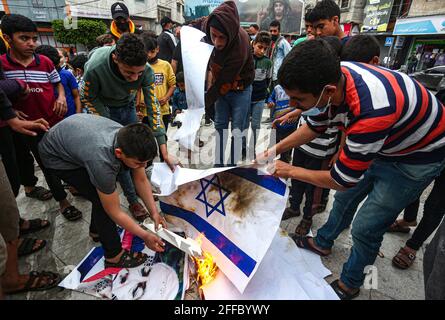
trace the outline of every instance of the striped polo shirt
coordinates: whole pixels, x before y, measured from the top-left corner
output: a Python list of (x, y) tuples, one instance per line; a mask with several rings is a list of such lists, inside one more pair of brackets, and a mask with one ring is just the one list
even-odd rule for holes
[(13, 105), (14, 109), (21, 111), (28, 115), (28, 120), (36, 120), (42, 118), (48, 121), (51, 126), (64, 119), (58, 116), (53, 110), (55, 101), (54, 85), (61, 81), (60, 77), (53, 64), (46, 56), (35, 54), (32, 62), (26, 67), (16, 61), (8, 54), (4, 54), (0, 58), (4, 73), (6, 79), (24, 80), (30, 88), (30, 94), (24, 99), (16, 101)]
[[(310, 156), (320, 159), (329, 159), (337, 152), (339, 144), (339, 129), (335, 126), (331, 126), (326, 129), (326, 131), (319, 136), (308, 143), (300, 146), (299, 149)], [(299, 122), (299, 126), (301, 126), (307, 122), (307, 116), (301, 116)]]
[(425, 164), (439, 161), (445, 159), (445, 108), (434, 95), (417, 82), (405, 74), (367, 64), (347, 62), (342, 62), (342, 72), (346, 78), (345, 89), (345, 103), (339, 107), (331, 106), (325, 113), (309, 118), (307, 123), (312, 130), (321, 133), (325, 132), (329, 126), (336, 125), (346, 132), (346, 144), (331, 171), (332, 178), (339, 184), (345, 187), (352, 187), (362, 179), (364, 173), (370, 165), (373, 159), (380, 158), (384, 160), (415, 164)]

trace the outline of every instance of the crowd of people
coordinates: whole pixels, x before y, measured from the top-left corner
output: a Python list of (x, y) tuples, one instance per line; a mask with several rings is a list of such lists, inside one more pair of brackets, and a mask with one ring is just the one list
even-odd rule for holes
[[(283, 22), (268, 17), (246, 30), (241, 27), (235, 1), (225, 1), (208, 16), (187, 24), (206, 33), (203, 41), (215, 46), (210, 58), (205, 86), (205, 126), (214, 123), (215, 138), (214, 166), (232, 166), (247, 161), (268, 163), (271, 174), (291, 180), (289, 206), (283, 213), (283, 220), (299, 216), (303, 200), (303, 216), (291, 237), (298, 246), (322, 256), (330, 254), (340, 233), (351, 226), (353, 245), (339, 279), (330, 284), (341, 299), (352, 299), (358, 296), (365, 277), (364, 268), (374, 263), (386, 232), (409, 233), (412, 227), (416, 227), (410, 239), (393, 257), (393, 265), (401, 269), (410, 269), (420, 248), (441, 224), (425, 254), (424, 265), (426, 299), (445, 298), (443, 241), (445, 236), (443, 189), (445, 181), (445, 109), (441, 100), (407, 75), (380, 67), (380, 49), (377, 40), (370, 35), (347, 36), (340, 27), (340, 8), (333, 0), (323, 0), (304, 16), (307, 35), (299, 39), (291, 46), (281, 34)], [(89, 237), (103, 246), (106, 267), (137, 267), (146, 261), (145, 253), (124, 251), (117, 230), (117, 225), (142, 238), (150, 249), (162, 252), (164, 244), (159, 237), (141, 228), (138, 223), (150, 216), (157, 226), (166, 223), (156, 204), (147, 170), (157, 156), (174, 171), (179, 160), (167, 150), (169, 128), (181, 126), (178, 115), (188, 108), (179, 27), (172, 31), (174, 23), (168, 16), (161, 19), (162, 33), (158, 36), (152, 31), (137, 32), (126, 6), (118, 1), (111, 8), (113, 20), (109, 33), (97, 37), (97, 47), (88, 53), (71, 56), (65, 51), (48, 45), (38, 45), (37, 25), (23, 15), (7, 14), (0, 20), (4, 51), (0, 57), (0, 196), (2, 207), (0, 218), (0, 295), (54, 288), (61, 280), (58, 274), (43, 270), (20, 275), (17, 258), (40, 251), (47, 241), (24, 236), (51, 226), (47, 219), (22, 219), (15, 200), (22, 185), (26, 196), (41, 201), (56, 200), (64, 217), (70, 221), (81, 220), (83, 213), (68, 200), (66, 190), (92, 203)], [(335, 190), (333, 207), (326, 222), (313, 237), (308, 236), (314, 215), (326, 210), (331, 189)], [(257, 155), (258, 138), (265, 107), (269, 109), (269, 148)], [(420, 195), (434, 180), (434, 186), (425, 204), (423, 216), (417, 226)], [(121, 185), (132, 218), (122, 209), (116, 182)], [(35, 174), (34, 159), (42, 170), (49, 190), (42, 186)], [(227, 137), (231, 136), (229, 160), (225, 160)], [(197, 150), (205, 144), (197, 138)], [(271, 5), (287, 3), (282, 1), (271, 1)], [(403, 210), (403, 219), (397, 219)]]

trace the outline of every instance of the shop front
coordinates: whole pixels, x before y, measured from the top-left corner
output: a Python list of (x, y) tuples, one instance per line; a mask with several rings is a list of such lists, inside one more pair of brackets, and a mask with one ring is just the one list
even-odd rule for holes
[(398, 19), (395, 26), (393, 34), (408, 38), (412, 41), (407, 42), (405, 48), (406, 54), (402, 57), (409, 73), (423, 70), (437, 66), (445, 65), (445, 15), (435, 15), (437, 16), (418, 17), (414, 18)]

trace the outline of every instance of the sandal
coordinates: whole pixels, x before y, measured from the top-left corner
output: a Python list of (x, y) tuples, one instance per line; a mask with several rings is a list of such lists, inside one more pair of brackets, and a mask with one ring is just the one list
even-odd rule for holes
[(131, 252), (124, 250), (124, 251), (119, 260), (117, 263), (113, 263), (106, 260), (105, 261), (105, 268), (133, 268), (141, 265), (146, 261), (148, 257), (145, 253), (139, 252)]
[(397, 220), (388, 228), (387, 232), (396, 233), (409, 233), (410, 231), (410, 227), (401, 226)]
[(392, 262), (394, 266), (400, 269), (407, 269), (412, 266), (416, 257), (416, 255), (409, 252), (404, 248), (401, 248), (396, 255), (396, 256), (393, 257)]
[[(29, 255), (38, 251), (44, 248), (46, 244), (46, 240), (43, 240), (31, 238), (23, 238), (20, 245), (19, 245), (17, 253), (18, 253), (18, 257)], [(41, 241), (39, 245), (38, 242), (40, 241)], [(38, 245), (36, 248), (37, 243), (38, 244)]]
[(20, 236), (39, 231), (40, 230), (47, 228), (50, 226), (50, 222), (47, 220), (43, 220), (39, 218), (35, 219), (32, 219), (28, 220), (29, 224), (29, 227), (25, 229), (22, 228), (22, 226), (25, 222), (27, 220), (20, 218), (19, 222), (20, 232)]
[(50, 190), (48, 190), (41, 186), (35, 186), (31, 192), (27, 193), (25, 191), (25, 195), (28, 197), (40, 200), (41, 201), (46, 201), (52, 198), (53, 196)]
[(10, 294), (15, 294), (32, 291), (42, 291), (50, 289), (57, 286), (60, 281), (60, 276), (55, 273), (47, 271), (31, 271), (29, 274), (29, 279), (25, 284), (23, 288), (17, 290), (11, 291), (5, 291), (5, 294), (12, 295)]
[(343, 290), (339, 285), (339, 280), (334, 280), (330, 285), (335, 292), (341, 300), (351, 300), (357, 297), (360, 293), (360, 289), (358, 287), (354, 293), (349, 293)]
[(99, 235), (91, 232), (90, 231), (89, 235), (93, 242), (100, 242), (100, 238)]
[(73, 206), (69, 206), (63, 210), (62, 214), (67, 220), (71, 221), (75, 221), (81, 218), (82, 218), (82, 212)]
[(311, 228), (312, 224), (312, 219), (304, 219), (303, 217), (298, 225), (295, 230), (295, 234), (299, 236), (306, 236), (309, 232)]
[(329, 254), (330, 253), (325, 253), (313, 247), (309, 244), (308, 239), (313, 237), (301, 236), (300, 236), (296, 234), (289, 234), (289, 235), (294, 241), (299, 248), (302, 248), (311, 251), (316, 254), (320, 256), (328, 256)]

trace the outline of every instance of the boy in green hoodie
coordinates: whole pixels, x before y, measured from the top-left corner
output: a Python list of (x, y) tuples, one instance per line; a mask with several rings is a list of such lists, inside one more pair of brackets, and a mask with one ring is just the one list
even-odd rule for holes
[[(166, 134), (161, 118), (160, 106), (154, 94), (154, 72), (147, 63), (147, 56), (142, 42), (135, 34), (125, 34), (120, 38), (115, 46), (96, 49), (85, 66), (83, 99), (88, 108), (123, 125), (134, 123), (138, 122), (135, 105), (135, 97), (138, 90), (142, 90), (147, 110), (148, 124), (152, 130), (160, 148), (160, 152), (165, 162), (174, 170), (174, 159), (167, 153), (166, 142)], [(149, 215), (139, 202), (130, 174), (127, 172), (119, 177), (119, 181), (130, 205), (129, 210), (137, 220), (142, 221)]]

